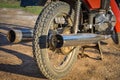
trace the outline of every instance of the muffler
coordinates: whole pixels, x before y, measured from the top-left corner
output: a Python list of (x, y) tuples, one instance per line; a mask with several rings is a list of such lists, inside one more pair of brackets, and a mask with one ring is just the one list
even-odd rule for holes
[(33, 37), (33, 30), (29, 29), (13, 29), (9, 31), (7, 37), (8, 41), (12, 43), (18, 43), (22, 41), (32, 41)]
[(56, 48), (66, 47), (71, 46), (76, 46), (90, 44), (94, 43), (98, 43), (98, 41), (104, 40), (109, 38), (111, 36), (106, 35), (102, 35), (87, 33), (79, 33), (81, 34), (76, 34), (62, 35), (58, 34), (56, 35), (52, 35), (49, 44), (50, 42), (50, 45)]

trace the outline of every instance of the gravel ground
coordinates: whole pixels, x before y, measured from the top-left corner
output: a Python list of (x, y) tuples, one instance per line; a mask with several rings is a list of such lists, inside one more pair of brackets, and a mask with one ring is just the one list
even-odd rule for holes
[[(40, 72), (33, 57), (32, 50), (32, 44), (31, 42), (16, 44), (12, 44), (7, 41), (6, 35), (8, 31), (12, 28), (18, 27), (23, 28), (33, 28), (36, 20), (37, 19), (37, 15), (32, 15), (34, 14), (27, 13), (18, 9), (10, 9), (2, 8), (4, 9), (0, 9), (0, 80), (47, 80)], [(95, 57), (99, 55), (98, 51), (94, 49), (87, 49), (86, 48), (85, 53), (89, 55), (91, 57), (83, 58), (79, 58), (74, 65), (71, 72), (62, 80), (120, 80), (120, 51), (117, 49), (112, 46), (114, 45), (108, 44), (103, 44), (102, 47), (104, 57), (103, 61), (99, 60), (97, 60), (94, 58), (92, 57)]]

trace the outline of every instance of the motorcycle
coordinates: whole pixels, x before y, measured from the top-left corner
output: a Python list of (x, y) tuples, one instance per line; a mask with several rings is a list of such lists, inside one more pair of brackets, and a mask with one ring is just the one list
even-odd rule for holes
[[(72, 67), (72, 66), (77, 59), (78, 52), (80, 48), (86, 48), (87, 43), (88, 44), (95, 44), (98, 48), (101, 54), (100, 59), (103, 59), (102, 53), (100, 47), (100, 41), (103, 40), (108, 39), (112, 37), (113, 40), (118, 47), (120, 44), (120, 9), (119, 11), (120, 1), (118, 0), (51, 0), (49, 4), (44, 7), (37, 20), (33, 31), (33, 53), (37, 63), (40, 70), (46, 78), (53, 80), (56, 79), (54, 80), (60, 79), (65, 76), (69, 73)], [(40, 0), (39, 5), (44, 5), (48, 1), (46, 0)], [(14, 33), (14, 30), (9, 33)], [(14, 41), (13, 39), (12, 37), (12, 41)]]

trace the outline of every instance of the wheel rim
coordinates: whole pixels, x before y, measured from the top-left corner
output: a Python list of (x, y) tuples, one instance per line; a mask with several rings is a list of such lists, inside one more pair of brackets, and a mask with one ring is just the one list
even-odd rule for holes
[[(72, 54), (74, 51), (74, 47), (62, 47), (64, 48), (56, 49), (52, 49), (48, 48), (46, 51), (51, 68), (52, 67), (54, 68), (52, 69), (59, 71), (66, 67), (68, 63), (68, 60), (69, 62), (71, 58), (73, 54)], [(64, 13), (61, 14), (57, 14), (50, 22), (50, 29), (48, 30), (53, 30), (58, 33), (61, 34), (71, 34), (72, 32), (71, 33), (72, 25), (72, 19), (70, 17), (66, 19), (68, 20), (66, 21), (70, 24), (65, 25), (67, 24), (61, 24), (63, 25), (59, 24), (56, 24), (55, 22), (55, 18), (58, 17), (62, 17), (66, 18), (68, 16), (70, 16)], [(48, 32), (49, 34), (49, 31)]]

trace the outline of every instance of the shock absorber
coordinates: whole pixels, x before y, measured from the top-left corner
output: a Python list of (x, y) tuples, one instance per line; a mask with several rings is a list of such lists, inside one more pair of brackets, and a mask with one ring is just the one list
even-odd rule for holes
[(73, 28), (74, 26), (74, 31), (73, 31), (76, 35), (77, 33), (79, 24), (80, 16), (81, 3), (81, 1), (79, 0), (76, 1), (75, 14), (74, 23)]
[(103, 10), (107, 10), (108, 9), (110, 4), (110, 0), (101, 0), (101, 9)]

